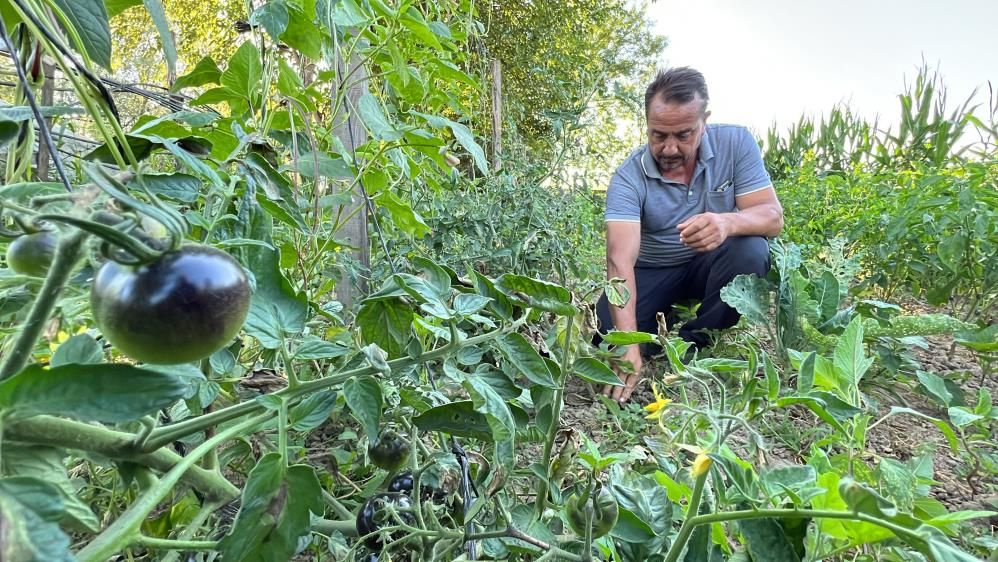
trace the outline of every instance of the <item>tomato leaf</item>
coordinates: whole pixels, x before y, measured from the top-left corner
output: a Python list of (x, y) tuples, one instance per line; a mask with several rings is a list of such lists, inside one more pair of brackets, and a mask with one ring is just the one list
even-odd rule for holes
[(367, 376), (349, 378), (344, 384), (343, 391), (347, 404), (354, 416), (363, 426), (368, 436), (372, 441), (378, 439), (383, 400), (381, 386), (375, 378)]
[(171, 405), (188, 391), (188, 383), (173, 375), (122, 364), (108, 364), (90, 365), (71, 364), (44, 370), (40, 365), (31, 365), (0, 385), (0, 408), (21, 416), (44, 415), (56, 415), (84, 421), (96, 421), (104, 423), (120, 423), (132, 421)]
[(4, 540), (0, 542), (0, 560), (42, 560), (56, 562), (70, 562), (76, 559), (69, 550), (70, 540), (57, 524), (44, 518), (31, 507), (37, 507), (46, 513), (51, 513), (61, 502), (57, 494), (35, 495), (31, 500), (32, 506), (22, 503), (22, 490), (16, 487), (0, 486), (0, 519), (4, 524)]
[(522, 335), (515, 333), (511, 333), (495, 340), (496, 345), (505, 358), (521, 373), (533, 383), (549, 388), (555, 388), (556, 385), (551, 373), (543, 359)]
[(92, 60), (109, 71), (111, 70), (111, 37), (108, 14), (103, 0), (55, 0), (55, 2), (64, 13), (80, 38), (84, 52)]

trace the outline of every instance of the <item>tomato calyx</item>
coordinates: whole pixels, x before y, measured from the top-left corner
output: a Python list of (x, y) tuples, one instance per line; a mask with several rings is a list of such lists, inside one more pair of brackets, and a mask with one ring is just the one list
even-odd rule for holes
[(371, 442), (368, 447), (368, 455), (374, 465), (390, 472), (394, 472), (405, 466), (409, 459), (411, 452), (411, 446), (407, 438), (391, 430), (383, 430), (377, 439)]

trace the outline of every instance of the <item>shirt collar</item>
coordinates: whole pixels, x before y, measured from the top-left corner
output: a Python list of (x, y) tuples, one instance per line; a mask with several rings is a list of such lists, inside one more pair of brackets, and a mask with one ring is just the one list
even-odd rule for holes
[[(646, 143), (641, 156), (641, 163), (644, 174), (649, 178), (667, 181), (662, 176)], [(704, 164), (708, 161), (714, 158), (714, 154), (708, 131), (705, 129), (698, 152), (698, 162)]]

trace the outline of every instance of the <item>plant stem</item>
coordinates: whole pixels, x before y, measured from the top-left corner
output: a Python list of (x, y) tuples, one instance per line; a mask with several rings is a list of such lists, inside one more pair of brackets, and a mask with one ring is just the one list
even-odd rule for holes
[(189, 540), (167, 539), (141, 536), (133, 541), (133, 545), (154, 549), (169, 550), (208, 551), (217, 550), (218, 541)]
[(676, 538), (669, 550), (664, 562), (676, 562), (680, 554), (684, 549), (692, 534), (698, 517), (690, 517), (689, 514), (694, 514), (698, 513), (705, 483), (711, 471), (707, 470), (695, 480), (694, 486), (687, 509), (687, 517), (684, 521)]
[[(257, 411), (263, 408), (256, 400), (243, 402), (206, 414), (154, 430), (146, 444), (145, 451), (153, 451), (168, 443), (217, 425)], [(423, 363), (446, 357), (461, 348), (493, 339), (499, 335), (516, 329), (526, 319), (521, 319), (509, 326), (470, 338), (458, 344), (450, 343), (441, 347), (424, 353), (417, 358), (405, 357), (389, 361), (388, 364), (392, 371), (403, 369), (414, 364)], [(368, 366), (301, 383), (295, 388), (285, 388), (270, 395), (289, 399), (289, 405), (293, 405), (299, 398), (323, 389), (341, 384), (353, 376), (374, 375), (381, 372), (374, 367)]]
[[(27, 419), (7, 419), (3, 435), (9, 439), (28, 442), (38, 445), (47, 445), (91, 452), (114, 459), (131, 461), (164, 473), (169, 471), (182, 460), (181, 456), (165, 447), (149, 453), (139, 453), (133, 446), (136, 435), (74, 421), (48, 416), (35, 416)], [(183, 480), (202, 493), (210, 500), (228, 501), (239, 496), (239, 489), (218, 473), (195, 466), (183, 475)]]
[(354, 519), (338, 521), (339, 520), (317, 519), (312, 525), (312, 530), (328, 536), (337, 532), (350, 537), (357, 536), (356, 522)]
[(101, 562), (107, 559), (138, 538), (139, 527), (148, 515), (173, 489), (187, 470), (194, 468), (200, 458), (225, 441), (250, 430), (268, 419), (270, 415), (259, 415), (225, 429), (203, 443), (193, 450), (164, 475), (157, 485), (142, 494), (132, 504), (120, 517), (76, 555), (81, 562)]
[(574, 315), (568, 316), (564, 339), (563, 353), (558, 384), (552, 403), (551, 426), (548, 430), (541, 461), (545, 471), (546, 477), (538, 486), (535, 507), (535, 518), (539, 520), (545, 509), (549, 492), (549, 480), (551, 476), (551, 458), (554, 442), (558, 433), (560, 416), (562, 407), (564, 388), (572, 360), (571, 355), (571, 344), (574, 325)]
[(80, 251), (88, 235), (84, 232), (74, 229), (70, 234), (60, 240), (47, 276), (23, 326), (14, 344), (0, 370), (0, 380), (6, 379), (20, 371), (26, 364), (56, 304), (59, 295), (71, 275), (83, 252)]

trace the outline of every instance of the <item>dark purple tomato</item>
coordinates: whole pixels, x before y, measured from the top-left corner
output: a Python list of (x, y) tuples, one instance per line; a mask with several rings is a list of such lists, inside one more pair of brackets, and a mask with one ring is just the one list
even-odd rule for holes
[(136, 267), (109, 261), (102, 266), (94, 278), (91, 293), (91, 305), (95, 322), (108, 341), (129, 357), (142, 362), (158, 364), (175, 364), (195, 361), (206, 357), (230, 343), (242, 327), (248, 312), (251, 293), (247, 278), (241, 266), (225, 252), (208, 246), (190, 245), (166, 253), (155, 262)]
[(11, 242), (7, 249), (6, 258), (9, 268), (16, 273), (29, 276), (44, 277), (47, 273), (55, 254), (58, 238), (56, 233), (49, 231), (42, 231), (31, 234), (21, 235)]
[[(388, 506), (392, 505), (397, 510), (409, 509), (411, 505), (409, 497), (403, 493), (383, 492), (370, 497), (362, 506), (356, 517), (356, 525), (358, 536), (363, 537), (377, 531), (382, 528), (397, 525), (398, 521), (389, 511)], [(379, 551), (383, 546), (378, 535), (372, 535), (365, 538), (365, 544), (372, 550)], [(412, 524), (415, 520), (410, 513), (400, 512), (397, 517), (408, 524)], [(398, 532), (390, 534), (393, 541), (403, 537), (404, 533)]]

